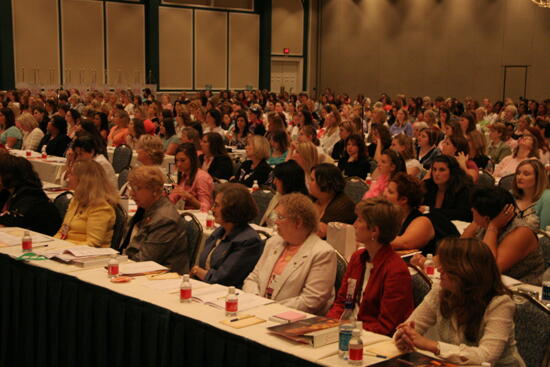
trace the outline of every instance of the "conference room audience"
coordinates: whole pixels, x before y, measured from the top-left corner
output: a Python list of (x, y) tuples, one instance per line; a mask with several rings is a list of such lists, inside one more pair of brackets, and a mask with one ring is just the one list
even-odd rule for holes
[(392, 248), (399, 250), (420, 249), (423, 254), (435, 253), (437, 243), (442, 239), (449, 236), (453, 236), (458, 237), (460, 234), (452, 222), (436, 210), (427, 214), (423, 214), (418, 210), (423, 201), (424, 193), (424, 189), (419, 179), (401, 172), (395, 175), (390, 181), (384, 193), (384, 198), (399, 207), (401, 215), (400, 228), (398, 233), (395, 238), (391, 243)]
[(253, 135), (248, 138), (246, 148), (246, 156), (248, 159), (241, 163), (232, 181), (239, 183), (251, 188), (256, 181), (260, 185), (264, 185), (269, 182), (271, 171), (272, 171), (271, 167), (267, 162), (267, 160), (270, 156), (270, 148), (268, 140), (263, 136), (257, 135)]
[(471, 205), (473, 216), (473, 222), (463, 231), (462, 238), (478, 238), (486, 244), (494, 255), (498, 267), (503, 274), (523, 282), (537, 285), (541, 285), (541, 277), (545, 267), (542, 252), (535, 232), (516, 214), (514, 198), (511, 193), (499, 187), (488, 187), (483, 186), (475, 188), (471, 196)]
[(232, 132), (227, 135), (228, 141), (228, 145), (232, 146), (236, 146), (238, 148), (244, 148), (246, 145), (247, 139), (249, 132), (249, 126), (247, 114), (243, 111), (238, 111), (236, 117), (236, 121), (235, 126)]
[(74, 164), (68, 176), (68, 188), (74, 192), (74, 196), (71, 200), (61, 226), (55, 237), (80, 245), (88, 245), (96, 247), (110, 247), (115, 221), (115, 212), (114, 208), (119, 202), (119, 196), (112, 182), (108, 179), (102, 166), (93, 160), (78, 160)]
[(294, 144), (293, 145), (292, 150), (287, 159), (289, 160), (293, 160), (303, 169), (306, 174), (306, 186), (309, 187), (310, 177), (309, 173), (313, 167), (321, 163), (316, 146), (310, 142), (299, 142)]
[(233, 164), (230, 157), (228, 155), (221, 135), (215, 132), (211, 132), (204, 135), (201, 141), (201, 149), (203, 153), (200, 157), (199, 156), (201, 168), (206, 171), (215, 179), (220, 179), (229, 180), (233, 175)]
[(106, 142), (107, 141), (109, 133), (109, 128), (108, 115), (103, 112), (95, 112), (93, 115), (93, 122), (100, 134), (103, 138)]
[(113, 121), (114, 125), (111, 129), (108, 136), (108, 141), (110, 146), (117, 147), (121, 145), (126, 144), (127, 139), (127, 135), (129, 134), (128, 126), (130, 122), (130, 118), (127, 112), (120, 110), (115, 110), (113, 114)]
[(74, 153), (74, 160), (87, 160), (85, 159), (93, 160), (101, 165), (104, 170), (105, 176), (112, 184), (115, 187), (117, 187), (117, 178), (112, 165), (104, 155), (99, 153), (94, 138), (86, 134), (84, 134), (75, 139), (72, 144), (72, 149)]
[(273, 183), (276, 193), (270, 201), (259, 223), (260, 226), (264, 226), (273, 227), (274, 223), (273, 213), (275, 208), (278, 204), (280, 198), (284, 195), (292, 193), (300, 193), (308, 196), (308, 190), (306, 186), (305, 175), (304, 170), (293, 160), (291, 160), (277, 165), (273, 170)]
[(341, 155), (342, 159), (338, 160), (338, 167), (346, 177), (358, 177), (365, 179), (372, 169), (367, 155), (367, 150), (364, 142), (364, 138), (356, 134), (352, 134), (347, 137), (345, 149), (346, 153)]
[(227, 183), (222, 185), (216, 195), (213, 209), (214, 221), (220, 225), (207, 239), (198, 260), (198, 265), (193, 266), (190, 273), (197, 278), (203, 281), (241, 288), (245, 279), (254, 268), (263, 251), (264, 243), (260, 238), (257, 232), (248, 223), (257, 216), (258, 210), (254, 200), (246, 187), (240, 184)]
[(332, 154), (334, 146), (340, 139), (339, 128), (341, 121), (341, 117), (339, 111), (334, 107), (330, 106), (330, 112), (326, 116), (324, 122), (322, 133), (322, 137), (320, 139), (320, 145), (324, 152), (330, 156)]
[(45, 145), (45, 150), (48, 155), (54, 156), (63, 157), (71, 141), (71, 140), (67, 135), (67, 124), (64, 118), (56, 115), (48, 122), (47, 129), (47, 133), (42, 139), (38, 146), (38, 150), (41, 151)]
[(164, 155), (164, 148), (160, 137), (146, 134), (141, 136), (136, 144), (135, 149), (137, 156), (137, 161), (143, 165), (150, 166), (154, 165), (159, 166), (163, 165)]
[(422, 165), (425, 170), (430, 170), (434, 158), (441, 154), (441, 151), (436, 147), (438, 140), (439, 136), (439, 132), (437, 130), (430, 128), (426, 128), (421, 130), (418, 136), (417, 143), (418, 146), (417, 151), (417, 157), (419, 161)]
[(485, 136), (481, 132), (477, 130), (472, 130), (466, 137), (469, 147), (469, 152), (468, 156), (476, 165), (480, 169), (485, 169), (489, 168), (490, 158), (486, 153), (486, 140)]
[(194, 145), (197, 152), (198, 156), (202, 155), (201, 146), (201, 140), (198, 131), (193, 128), (185, 127), (181, 130), (180, 139), (182, 143), (190, 143)]
[(128, 126), (128, 134), (126, 137), (126, 145), (134, 149), (140, 137), (147, 134), (143, 120), (136, 118), (132, 118)]
[(163, 140), (163, 146), (165, 150), (166, 155), (174, 156), (177, 149), (181, 142), (180, 138), (176, 134), (174, 122), (172, 118), (165, 118), (160, 124), (159, 134)]
[(271, 149), (271, 155), (267, 161), (268, 165), (275, 166), (286, 161), (289, 151), (289, 144), (290, 144), (287, 132), (285, 131), (276, 131), (270, 136), (269, 141)]
[(205, 120), (205, 124), (203, 130), (203, 134), (212, 133), (217, 133), (221, 135), (219, 136), (225, 137), (226, 132), (221, 126), (222, 122), (221, 117), (221, 112), (216, 109), (212, 108), (207, 111)]
[(406, 264), (392, 249), (390, 243), (394, 240), (399, 228), (399, 222), (395, 219), (400, 217), (399, 209), (387, 200), (380, 198), (370, 198), (357, 204), (356, 209), (357, 219), (354, 224), (356, 240), (364, 246), (353, 254), (348, 265), (334, 303), (326, 316), (332, 318), (339, 318), (343, 312), (345, 303), (349, 301), (348, 294), (352, 295), (353, 306), (357, 315), (357, 320), (362, 322), (363, 329), (380, 334), (391, 335), (399, 324), (403, 322), (411, 313), (414, 307), (411, 277)]
[(544, 231), (550, 223), (550, 190), (548, 190), (548, 179), (544, 165), (539, 160), (533, 159), (527, 159), (520, 163), (516, 169), (512, 186), (512, 193), (516, 202), (516, 210), (518, 217), (523, 219), (527, 226), (535, 230), (539, 229)]
[(16, 125), (15, 116), (13, 112), (10, 108), (0, 108), (0, 143), (6, 147), (12, 149), (20, 149), (22, 145), (23, 141), (23, 135), (20, 129)]
[(204, 212), (209, 211), (213, 203), (212, 195), (214, 186), (212, 177), (205, 171), (199, 167), (199, 161), (194, 144), (189, 143), (180, 144), (175, 153), (175, 162), (178, 172), (178, 177), (177, 184), (172, 191), (169, 196), (170, 201), (175, 204), (179, 201), (183, 200), (185, 204), (182, 208), (186, 209), (199, 209)]
[[(514, 335), (514, 317), (516, 306), (509, 291), (502, 282), (499, 270), (489, 247), (479, 240), (450, 238), (442, 241), (438, 250), (439, 271), (441, 275), (440, 284), (435, 284), (425, 298), (404, 323), (400, 325), (393, 337), (396, 345), (401, 351), (406, 352), (417, 349), (434, 353), (437, 357), (457, 364), (478, 365), (487, 362), (494, 366), (508, 366), (521, 367), (525, 365), (517, 350)], [(430, 328), (434, 329), (437, 339), (432, 339), (424, 335)]]
[(37, 105), (33, 108), (32, 112), (39, 125), (39, 127), (43, 132), (45, 134), (47, 133), (47, 129), (48, 123), (50, 120), (48, 114), (45, 109), (42, 105)]
[[(346, 149), (347, 145), (347, 138), (351, 135), (355, 133), (354, 127), (350, 121), (343, 121), (339, 127), (339, 135), (340, 139), (334, 144), (331, 156), (335, 161), (338, 161), (347, 159), (347, 153)], [(362, 140), (364, 144), (364, 138), (360, 140)]]
[(243, 291), (266, 297), (286, 306), (314, 314), (324, 315), (331, 305), (334, 295), (334, 285), (336, 273), (336, 254), (334, 248), (316, 235), (319, 219), (316, 209), (310, 199), (303, 194), (293, 193), (282, 196), (275, 210), (277, 229), (278, 234), (267, 240), (262, 254), (253, 270), (246, 279), (243, 286)]
[(413, 142), (412, 138), (404, 134), (399, 134), (393, 137), (392, 142), (391, 149), (399, 153), (405, 162), (406, 170), (409, 175), (420, 178), (424, 171), (422, 164), (416, 159), (413, 146)]
[(38, 127), (38, 123), (34, 117), (29, 113), (24, 112), (16, 120), (16, 125), (19, 129), (23, 135), (23, 140), (22, 144), (21, 149), (25, 150), (36, 151), (44, 135), (43, 131)]
[(320, 238), (326, 238), (328, 225), (329, 222), (338, 222), (351, 224), (355, 221), (356, 217), (354, 210), (355, 205), (348, 196), (344, 193), (345, 181), (340, 170), (334, 165), (323, 163), (312, 168), (310, 175), (309, 193), (313, 198), (320, 220), (318, 227), (317, 234)]
[(444, 155), (455, 157), (460, 167), (465, 173), (471, 177), (474, 183), (476, 183), (479, 176), (479, 170), (476, 164), (469, 156), (469, 147), (468, 142), (464, 136), (458, 134), (454, 134), (446, 137), (442, 142), (441, 152)]
[(127, 233), (122, 245), (124, 252), (133, 261), (154, 261), (167, 267), (171, 270), (180, 274), (188, 273), (191, 261), (190, 256), (191, 251), (184, 225), (184, 220), (179, 214), (173, 204), (163, 195), (164, 175), (158, 167), (152, 166), (140, 166), (131, 170), (128, 177), (131, 198), (135, 201), (138, 209), (129, 223)]
[(469, 200), (471, 189), (473, 183), (471, 177), (467, 175), (460, 167), (456, 159), (452, 156), (444, 155), (440, 155), (434, 159), (430, 173), (430, 177), (424, 181), (426, 192), (423, 204), (429, 207), (430, 212), (439, 212), (445, 216), (450, 220), (459, 220), (469, 222), (472, 220), (472, 214), (470, 209)]
[(395, 122), (391, 126), (389, 130), (392, 136), (400, 134), (404, 134), (412, 138), (413, 133), (412, 126), (408, 120), (409, 118), (407, 110), (402, 108), (397, 111), (396, 116)]
[(59, 212), (43, 191), (40, 179), (30, 163), (27, 159), (11, 155), (4, 151), (0, 151), (0, 227), (20, 227), (48, 235), (52, 236), (58, 231), (61, 224), (61, 218)]

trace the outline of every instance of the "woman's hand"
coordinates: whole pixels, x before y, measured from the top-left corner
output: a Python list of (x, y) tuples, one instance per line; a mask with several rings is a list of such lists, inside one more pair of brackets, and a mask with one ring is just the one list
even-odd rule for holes
[(489, 227), (498, 231), (499, 231), (514, 217), (515, 213), (515, 209), (513, 204), (507, 204), (501, 211), (498, 215), (489, 222)]
[(190, 275), (191, 275), (201, 280), (204, 280), (206, 276), (207, 272), (206, 270), (196, 265), (192, 267), (192, 268), (190, 271)]
[[(414, 321), (408, 322), (410, 323), (403, 324), (398, 327), (398, 331), (399, 331), (403, 334), (399, 336), (401, 346), (407, 346), (412, 349), (416, 348), (429, 351), (437, 355), (439, 354), (439, 348), (437, 342), (425, 337), (417, 332), (414, 327)], [(397, 340), (396, 343), (397, 346)]]
[(466, 164), (468, 160), (468, 156), (462, 152), (461, 152), (456, 155), (456, 158), (461, 168), (466, 172), (467, 166)]
[(177, 195), (182, 199), (187, 201), (190, 195), (188, 191), (183, 188), (183, 186), (176, 186), (172, 191), (172, 193)]
[(411, 258), (410, 263), (422, 269), (424, 268), (424, 264), (426, 260), (426, 257), (419, 253), (420, 254), (416, 254)]

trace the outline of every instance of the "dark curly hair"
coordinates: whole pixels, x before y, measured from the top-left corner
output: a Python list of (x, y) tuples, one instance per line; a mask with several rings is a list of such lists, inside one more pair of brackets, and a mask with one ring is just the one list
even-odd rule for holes
[(408, 205), (412, 208), (418, 208), (422, 203), (425, 192), (419, 179), (403, 172), (400, 172), (393, 176), (390, 181), (395, 183), (397, 187), (398, 196), (399, 198), (403, 197), (407, 198)]

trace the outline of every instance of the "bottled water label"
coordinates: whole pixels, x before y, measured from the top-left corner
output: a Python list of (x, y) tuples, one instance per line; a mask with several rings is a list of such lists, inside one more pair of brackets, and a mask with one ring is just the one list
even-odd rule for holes
[(550, 303), (550, 281), (547, 281), (543, 283), (542, 290), (542, 301), (546, 303)]
[(352, 334), (352, 329), (347, 329), (343, 328), (339, 333), (339, 350), (342, 351), (348, 351), (349, 341), (351, 340)]

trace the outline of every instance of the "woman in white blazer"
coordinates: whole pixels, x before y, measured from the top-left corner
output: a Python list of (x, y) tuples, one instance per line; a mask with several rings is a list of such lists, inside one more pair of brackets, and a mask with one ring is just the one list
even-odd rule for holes
[(282, 196), (279, 203), (275, 209), (275, 215), (278, 234), (267, 241), (263, 253), (254, 269), (245, 280), (242, 290), (275, 300), (284, 305), (314, 314), (325, 314), (333, 301), (334, 295), (334, 285), (336, 273), (336, 252), (331, 246), (316, 235), (319, 220), (317, 212), (311, 200), (303, 194), (294, 193)]

